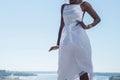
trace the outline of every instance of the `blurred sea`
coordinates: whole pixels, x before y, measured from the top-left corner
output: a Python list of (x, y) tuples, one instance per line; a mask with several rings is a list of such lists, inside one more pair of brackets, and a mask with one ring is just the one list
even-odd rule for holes
[[(36, 76), (15, 76), (13, 75), (6, 78), (0, 78), (0, 80), (57, 80), (57, 73), (55, 72), (30, 72), (38, 75)], [(95, 73), (95, 76), (96, 80), (109, 80), (110, 75), (111, 76), (113, 76), (117, 75), (118, 76), (119, 75), (120, 77), (120, 73)]]
[[(57, 73), (39, 73), (37, 78), (34, 80), (57, 80)], [(95, 79), (98, 80), (109, 80), (109, 77), (113, 75), (116, 75), (116, 72), (115, 74), (113, 73), (114, 74), (108, 73), (95, 73)]]

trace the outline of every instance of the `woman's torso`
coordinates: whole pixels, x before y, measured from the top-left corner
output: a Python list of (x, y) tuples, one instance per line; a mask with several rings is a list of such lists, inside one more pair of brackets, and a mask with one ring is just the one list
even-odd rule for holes
[(64, 23), (65, 24), (64, 28), (62, 32), (62, 37), (60, 41), (61, 45), (66, 45), (67, 47), (68, 43), (70, 46), (70, 44), (74, 45), (72, 44), (79, 46), (85, 44), (83, 45), (90, 44), (85, 40), (88, 40), (87, 34), (86, 33), (82, 26), (80, 24), (76, 25), (77, 23), (77, 21), (75, 20), (82, 21), (83, 17), (84, 11), (82, 11), (80, 4), (66, 4), (64, 7), (63, 11), (63, 15)]
[(77, 20), (82, 21), (83, 15), (84, 12), (82, 10), (80, 6), (80, 4), (67, 4), (64, 6), (63, 13), (63, 17), (65, 25), (70, 25), (71, 23), (75, 23), (76, 21)]

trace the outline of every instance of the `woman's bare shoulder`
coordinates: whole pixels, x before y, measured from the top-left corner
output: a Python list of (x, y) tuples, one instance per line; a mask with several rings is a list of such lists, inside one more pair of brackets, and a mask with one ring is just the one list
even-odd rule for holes
[(86, 1), (85, 0), (82, 4), (82, 5), (85, 9), (88, 8), (92, 7), (90, 3)]
[(61, 11), (63, 11), (64, 7), (69, 4), (65, 3), (61, 5)]
[(64, 3), (64, 5), (63, 3), (61, 7), (65, 7), (63, 6), (68, 5), (68, 3)]

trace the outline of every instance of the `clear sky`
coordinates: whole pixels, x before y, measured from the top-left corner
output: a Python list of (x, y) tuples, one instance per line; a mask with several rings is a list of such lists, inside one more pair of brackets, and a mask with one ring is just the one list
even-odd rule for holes
[[(27, 71), (56, 71), (58, 66), (58, 51), (48, 52), (48, 50), (51, 46), (56, 44), (59, 26), (60, 24), (60, 9), (61, 5), (66, 1), (63, 0), (0, 0), (0, 69), (12, 70)], [(101, 18), (102, 22), (95, 27), (89, 30), (86, 30), (90, 39), (92, 48), (92, 56), (94, 68), (95, 73), (96, 72), (120, 72), (120, 19), (120, 15), (119, 17), (120, 11), (119, 9), (120, 5), (120, 1), (118, 0), (88, 0), (86, 1), (90, 2), (93, 7), (97, 12)], [(90, 22), (91, 18), (86, 14), (84, 20), (86, 24)]]

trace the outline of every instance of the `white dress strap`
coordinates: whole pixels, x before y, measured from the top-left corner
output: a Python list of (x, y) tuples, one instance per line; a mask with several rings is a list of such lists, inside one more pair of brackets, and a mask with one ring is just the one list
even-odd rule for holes
[[(82, 1), (80, 4), (80, 8), (81, 6), (85, 1)], [(82, 20), (83, 21), (85, 11), (84, 13), (83, 11)], [(81, 9), (82, 9), (82, 8), (81, 7)]]

